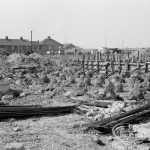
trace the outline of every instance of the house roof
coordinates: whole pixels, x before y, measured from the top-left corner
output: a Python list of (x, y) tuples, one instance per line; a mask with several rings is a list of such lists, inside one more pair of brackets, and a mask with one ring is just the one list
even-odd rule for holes
[(67, 44), (63, 44), (63, 48), (66, 50), (73, 49), (77, 47), (71, 43), (65, 43)]
[(70, 43), (66, 43), (62, 45), (65, 47), (66, 45), (66, 47), (71, 46), (72, 47), (76, 47), (74, 44)]
[(19, 39), (10, 39), (7, 37), (4, 39), (0, 39), (0, 45), (6, 46), (4, 45), (12, 46), (16, 46), (20, 45), (25, 46), (30, 46), (30, 41), (26, 39), (23, 39), (22, 37)]
[(52, 39), (49, 37), (45, 39), (41, 41), (40, 40), (40, 45), (48, 45), (46, 46), (50, 45), (54, 45), (63, 46), (62, 44), (58, 42), (53, 39)]

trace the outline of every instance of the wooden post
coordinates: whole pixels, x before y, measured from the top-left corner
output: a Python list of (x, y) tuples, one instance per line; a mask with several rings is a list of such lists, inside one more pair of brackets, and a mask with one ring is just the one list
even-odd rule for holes
[(96, 67), (97, 72), (100, 72), (98, 71), (99, 65), (99, 52), (96, 52), (96, 60), (95, 62), (96, 64), (95, 63)]
[(115, 52), (115, 62), (118, 62), (118, 54), (119, 53)]
[(149, 72), (148, 71), (148, 63), (145, 63), (145, 73)]
[(121, 63), (122, 62), (118, 61), (118, 69), (120, 75), (122, 68)]
[(114, 73), (114, 60), (112, 59), (110, 64), (111, 68), (111, 72)]
[(128, 50), (127, 54), (127, 58), (129, 61), (129, 55), (130, 55)]
[(100, 71), (100, 61), (97, 61), (97, 70), (99, 74)]
[(137, 53), (137, 60), (139, 60), (139, 50)]
[(99, 61), (101, 61), (101, 52), (99, 52)]
[(108, 50), (107, 59), (108, 63), (109, 62), (110, 56), (110, 52)]
[(128, 60), (127, 59), (126, 57), (128, 56), (124, 55), (123, 61), (124, 63)]
[(108, 74), (108, 70), (109, 64), (108, 61), (105, 65), (105, 73), (107, 77)]
[(90, 61), (92, 61), (93, 57), (92, 52), (90, 56)]
[(121, 62), (121, 54), (119, 54), (119, 59), (118, 57), (119, 60), (117, 61)]
[(93, 73), (93, 61), (91, 61), (91, 70)]
[[(84, 72), (84, 67), (85, 69), (84, 64), (84, 59), (82, 59), (82, 67)], [(84, 56), (84, 55), (83, 54), (83, 56)]]
[(113, 55), (113, 60), (115, 63), (115, 52), (113, 51), (112, 57)]
[(105, 62), (108, 62), (109, 60), (109, 51), (106, 51), (105, 56)]
[(140, 60), (137, 60), (137, 69), (140, 69)]
[(97, 63), (98, 59), (98, 52), (96, 52), (95, 62), (96, 61)]
[(145, 64), (147, 61), (147, 55), (145, 53)]
[(132, 63), (134, 63), (134, 53), (132, 51)]
[(88, 59), (86, 62), (86, 69), (89, 70), (89, 64), (90, 66)]
[(120, 54), (116, 53), (116, 62), (120, 62), (118, 60), (119, 55)]
[(139, 57), (139, 61), (142, 62), (142, 54), (140, 54)]

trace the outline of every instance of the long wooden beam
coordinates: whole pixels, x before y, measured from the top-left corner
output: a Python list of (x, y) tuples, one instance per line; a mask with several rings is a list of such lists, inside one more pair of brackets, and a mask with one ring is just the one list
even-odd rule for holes
[(76, 107), (76, 105), (70, 106), (53, 107), (42, 107), (35, 105), (37, 106), (33, 106), (29, 105), (31, 106), (0, 106), (0, 119), (13, 118), (11, 117), (15, 118), (22, 117), (20, 118), (25, 117), (31, 116), (44, 115), (55, 115), (67, 113), (72, 113), (73, 111)]

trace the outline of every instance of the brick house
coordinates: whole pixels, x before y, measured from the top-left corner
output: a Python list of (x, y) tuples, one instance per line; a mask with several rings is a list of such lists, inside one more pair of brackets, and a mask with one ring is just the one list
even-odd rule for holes
[(39, 53), (42, 54), (55, 53), (59, 53), (60, 50), (61, 52), (63, 48), (63, 44), (62, 44), (58, 42), (53, 39), (49, 38), (51, 37), (49, 35), (47, 38), (41, 41), (40, 41), (39, 45), (40, 45), (39, 49)]
[(38, 53), (40, 52), (40, 42), (38, 41), (32, 41), (32, 51)]
[(67, 50), (72, 49), (77, 47), (71, 43), (65, 43), (67, 44), (63, 44), (63, 49), (65, 50)]
[(0, 39), (0, 51), (5, 51), (6, 54), (17, 53), (26, 53), (30, 51), (31, 51), (31, 45), (29, 40), (25, 39), (22, 38), (24, 37), (20, 37), (20, 39), (9, 39), (7, 35), (4, 39)]

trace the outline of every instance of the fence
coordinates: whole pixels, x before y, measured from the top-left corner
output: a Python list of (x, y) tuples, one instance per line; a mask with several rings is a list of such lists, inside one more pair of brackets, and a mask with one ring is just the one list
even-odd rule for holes
[(126, 54), (110, 53), (109, 52), (105, 53), (97, 52), (96, 53), (86, 54), (88, 55), (83, 55), (82, 60), (82, 68), (84, 71), (84, 72), (88, 71), (97, 72), (97, 73), (104, 72), (107, 76), (109, 72), (110, 73), (115, 73), (117, 70), (120, 74), (123, 70), (125, 72), (129, 72), (131, 73), (135, 71), (136, 70), (143, 70), (146, 74), (149, 70), (150, 62), (150, 57), (144, 53), (142, 53), (142, 54), (138, 52), (135, 54), (136, 53), (131, 53), (127, 52)]

